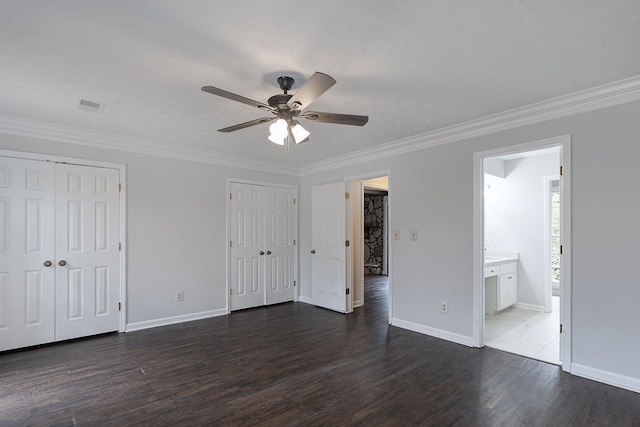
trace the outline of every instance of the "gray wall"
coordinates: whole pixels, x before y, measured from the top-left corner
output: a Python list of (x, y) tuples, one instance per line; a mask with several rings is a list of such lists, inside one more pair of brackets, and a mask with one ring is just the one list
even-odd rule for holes
[[(640, 134), (640, 103), (628, 104), (528, 126), (362, 164), (301, 177), (300, 193), (301, 294), (310, 298), (310, 203), (307, 196), (312, 186), (376, 171), (390, 170), (390, 229), (401, 230), (401, 241), (391, 240), (392, 258), (392, 309), (394, 318), (423, 326), (469, 337), (473, 336), (473, 262), (472, 258), (473, 230), (473, 153), (568, 134), (572, 134), (572, 189), (573, 285), (572, 289), (573, 363), (632, 379), (640, 385), (640, 365), (636, 362), (640, 349), (640, 335), (637, 330), (640, 320), (640, 276), (636, 267), (640, 229)], [(418, 229), (420, 239), (415, 243), (408, 239), (408, 231)], [(448, 301), (449, 313), (445, 315), (439, 313), (439, 302)]]
[[(640, 102), (537, 124), (441, 146), (297, 178), (254, 171), (5, 135), (0, 135), (0, 148), (46, 153), (126, 164), (128, 169), (128, 322), (141, 322), (223, 308), (225, 303), (225, 237), (226, 177), (230, 177), (299, 185), (300, 292), (303, 297), (311, 297), (310, 270), (310, 197), (312, 185), (339, 181), (349, 177), (390, 171), (390, 228), (401, 231), (401, 241), (391, 240), (392, 306), (394, 319), (470, 338), (473, 330), (473, 153), (565, 134), (572, 134), (573, 253), (573, 363), (640, 381), (640, 335), (636, 329), (640, 323), (640, 279), (636, 266), (640, 233)], [(175, 304), (173, 294), (178, 287), (185, 291), (185, 303)], [(442, 300), (449, 302), (449, 313), (445, 316), (438, 311)], [(409, 241), (409, 230), (418, 230), (419, 241)]]
[[(84, 159), (126, 164), (127, 168), (127, 323), (129, 327), (142, 327), (173, 318), (226, 309), (226, 302), (226, 185), (228, 177), (295, 185), (299, 178), (190, 161), (68, 144), (0, 134), (0, 149), (27, 151)], [(182, 289), (185, 295), (184, 302), (175, 303), (175, 293)]]

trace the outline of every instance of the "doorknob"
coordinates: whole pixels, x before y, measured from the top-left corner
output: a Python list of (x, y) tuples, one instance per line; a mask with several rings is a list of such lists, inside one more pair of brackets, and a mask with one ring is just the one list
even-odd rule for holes
[(258, 254), (263, 255), (266, 253), (264, 251), (259, 251), (261, 252)]
[(52, 261), (48, 260), (45, 260), (47, 261), (43, 261), (45, 262), (43, 263), (45, 267), (49, 267), (52, 266)]
[(269, 251), (271, 250), (267, 251), (267, 255), (271, 255), (271, 251)]
[(64, 266), (68, 263), (64, 260), (60, 260), (58, 264), (61, 266)]
[(316, 252), (315, 248), (314, 250), (313, 248), (310, 252), (312, 253), (310, 254), (315, 254)]

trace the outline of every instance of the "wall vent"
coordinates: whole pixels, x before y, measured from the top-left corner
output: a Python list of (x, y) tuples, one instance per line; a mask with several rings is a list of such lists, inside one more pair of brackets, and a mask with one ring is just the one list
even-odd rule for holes
[(77, 110), (85, 111), (98, 114), (102, 113), (105, 104), (78, 98), (76, 106)]

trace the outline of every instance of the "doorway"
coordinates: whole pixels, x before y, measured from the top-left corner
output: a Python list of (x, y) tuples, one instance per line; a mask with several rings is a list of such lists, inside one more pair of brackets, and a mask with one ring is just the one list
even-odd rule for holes
[[(390, 206), (389, 171), (347, 178), (343, 181), (313, 186), (311, 190), (311, 253), (312, 299), (314, 305), (344, 313), (352, 313), (353, 309), (363, 305), (365, 288), (364, 279), (364, 195), (365, 181), (376, 179), (384, 184), (387, 194), (386, 224), (391, 224)], [(392, 319), (392, 285), (391, 276), (392, 254), (387, 243), (386, 248), (386, 260), (378, 265), (387, 269), (389, 320)], [(373, 185), (374, 181), (370, 181), (369, 186)]]
[[(570, 139), (566, 136), (476, 154), (475, 172), (476, 194), (474, 205), (474, 227), (476, 231), (474, 253), (476, 263), (474, 277), (475, 313), (478, 330), (474, 331), (477, 346), (486, 346), (561, 365), (568, 371), (570, 358), (568, 312), (570, 308), (570, 267), (567, 256), (569, 237), (569, 211), (568, 159)], [(557, 297), (552, 296), (553, 277), (558, 278), (559, 290)], [(564, 247), (564, 255), (555, 252), (555, 247)]]
[[(376, 292), (386, 292), (389, 301), (390, 267), (389, 234), (389, 175), (385, 175), (365, 177), (348, 181), (350, 196), (349, 202), (350, 210), (351, 239), (353, 242), (351, 254), (351, 284), (353, 291), (353, 308), (363, 307), (365, 303), (365, 294), (367, 287), (372, 289), (371, 283), (383, 284), (376, 287)], [(374, 280), (380, 278), (386, 280)]]

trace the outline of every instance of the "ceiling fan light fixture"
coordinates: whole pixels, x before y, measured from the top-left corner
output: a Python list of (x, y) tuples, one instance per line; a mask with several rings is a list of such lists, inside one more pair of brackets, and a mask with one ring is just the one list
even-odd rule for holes
[(296, 123), (291, 130), (296, 144), (299, 144), (307, 141), (310, 134), (311, 133), (304, 128), (298, 123)]
[(269, 127), (272, 136), (275, 136), (276, 138), (283, 139), (287, 136), (288, 132), (288, 126), (287, 122), (283, 119), (280, 118), (274, 123)]
[(364, 126), (368, 121), (368, 116), (319, 112), (304, 112), (303, 109), (307, 107), (337, 82), (329, 75), (319, 72), (315, 72), (294, 95), (288, 94), (294, 83), (294, 78), (287, 76), (281, 76), (277, 78), (278, 84), (284, 93), (271, 96), (267, 104), (212, 86), (202, 86), (202, 91), (257, 108), (272, 113), (274, 116), (257, 119), (220, 129), (219, 132), (232, 132), (275, 120), (276, 120), (270, 127), (269, 140), (278, 145), (287, 145), (287, 151), (291, 143), (300, 144), (309, 141), (310, 132), (303, 128), (296, 119), (301, 117), (308, 120), (327, 123), (357, 126)]
[(284, 145), (285, 143), (285, 138), (283, 137), (279, 137), (273, 134), (272, 134), (270, 135), (269, 135), (268, 139), (275, 144), (280, 145)]

